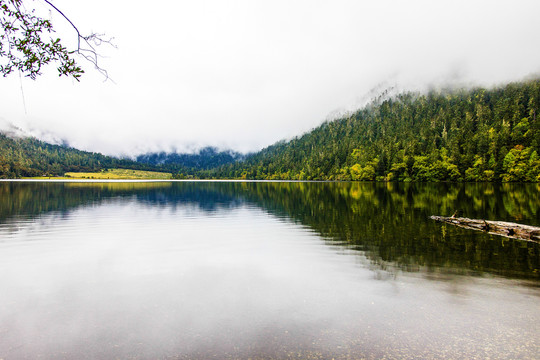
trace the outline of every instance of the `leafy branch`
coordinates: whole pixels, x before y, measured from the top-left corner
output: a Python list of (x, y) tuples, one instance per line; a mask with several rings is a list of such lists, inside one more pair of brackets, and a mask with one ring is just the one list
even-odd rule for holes
[(77, 26), (64, 13), (48, 0), (42, 0), (66, 20), (74, 28), (77, 38), (77, 49), (69, 50), (64, 46), (59, 38), (52, 38), (54, 31), (51, 21), (35, 15), (35, 9), (27, 10), (24, 6), (22, 0), (0, 0), (0, 32), (0, 54), (0, 73), (5, 77), (15, 71), (19, 71), (34, 80), (41, 74), (42, 67), (50, 63), (56, 63), (59, 76), (70, 76), (78, 81), (85, 71), (76, 63), (75, 56), (79, 56), (89, 62), (108, 80), (108, 72), (99, 65), (100, 56), (96, 49), (99, 45), (106, 44), (115, 47), (111, 39), (104, 39), (102, 34), (91, 33), (90, 35), (82, 35)]

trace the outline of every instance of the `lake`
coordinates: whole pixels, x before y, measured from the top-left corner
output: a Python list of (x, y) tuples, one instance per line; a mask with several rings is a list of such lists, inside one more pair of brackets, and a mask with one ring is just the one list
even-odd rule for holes
[(48, 182), (0, 181), (0, 359), (435, 359), (540, 359), (540, 245), (453, 227), (429, 220), (430, 215), (452, 215), (457, 209), (463, 216), (540, 225), (540, 184), (444, 184), (185, 181), (165, 182)]

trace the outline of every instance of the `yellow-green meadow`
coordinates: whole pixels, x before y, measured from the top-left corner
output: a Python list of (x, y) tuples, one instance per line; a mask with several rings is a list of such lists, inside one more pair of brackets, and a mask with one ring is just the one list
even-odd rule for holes
[(172, 174), (170, 173), (137, 170), (125, 169), (109, 169), (98, 172), (69, 172), (65, 173), (64, 177), (70, 179), (128, 179), (132, 180), (137, 179), (143, 180), (144, 179), (156, 179), (165, 180), (172, 179)]

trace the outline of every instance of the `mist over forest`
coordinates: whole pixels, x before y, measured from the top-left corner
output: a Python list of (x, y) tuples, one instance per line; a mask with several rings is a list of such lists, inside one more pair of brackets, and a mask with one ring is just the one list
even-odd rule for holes
[(343, 114), (341, 118), (325, 122), (311, 131), (288, 140), (283, 140), (251, 154), (243, 154), (230, 150), (207, 147), (191, 154), (162, 152), (142, 154), (135, 158), (119, 158), (78, 150), (65, 145), (53, 145), (14, 133), (3, 133), (0, 137), (0, 176), (6, 178), (34, 176), (62, 176), (65, 172), (82, 171), (100, 171), (112, 168), (124, 168), (171, 172), (175, 178), (194, 178), (280, 180), (411, 181), (519, 181), (540, 182), (540, 122), (537, 115), (540, 110), (540, 80), (529, 80), (498, 87), (449, 90), (433, 90), (425, 92), (381, 93), (366, 106), (357, 111)]

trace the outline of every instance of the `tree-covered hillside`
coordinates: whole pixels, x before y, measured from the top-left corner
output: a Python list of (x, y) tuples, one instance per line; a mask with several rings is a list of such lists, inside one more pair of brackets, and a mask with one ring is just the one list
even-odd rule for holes
[(289, 141), (275, 144), (248, 158), (243, 162), (200, 173), (201, 176), (258, 179), (360, 180), (440, 181), (540, 181), (540, 122), (538, 118), (540, 107), (540, 80), (521, 83), (513, 83), (501, 88), (464, 90), (449, 92), (432, 91), (427, 94), (406, 93), (383, 101), (377, 101), (345, 118), (325, 123), (307, 134)]
[(219, 167), (228, 164), (232, 164), (245, 158), (245, 155), (232, 151), (220, 151), (214, 147), (206, 147), (201, 149), (197, 152), (192, 154), (182, 153), (168, 153), (164, 152), (154, 153), (149, 153), (137, 156), (136, 160), (141, 163), (147, 164), (158, 167), (177, 173), (177, 177), (183, 177), (183, 175), (192, 174), (200, 170), (206, 170)]
[(14, 178), (40, 176), (62, 176), (67, 172), (97, 172), (105, 169), (118, 168), (141, 170), (173, 172), (176, 178), (181, 178), (199, 171), (218, 167), (225, 164), (230, 164), (243, 159), (245, 155), (230, 151), (219, 151), (215, 148), (203, 148), (196, 154), (156, 153), (141, 155), (137, 157), (136, 161), (106, 156), (102, 154), (82, 151), (64, 146), (52, 145), (34, 138), (9, 135), (0, 132), (0, 178)]
[(108, 168), (123, 168), (146, 169), (144, 165), (128, 160), (115, 158), (96, 153), (86, 152), (63, 146), (49, 144), (31, 137), (20, 138), (14, 137), (10, 137), (3, 133), (0, 133), (0, 178), (13, 178), (37, 176), (61, 176), (70, 171), (75, 172), (83, 171), (88, 172), (98, 171)]
[(478, 89), (449, 92), (433, 91), (427, 94), (408, 93), (377, 101), (349, 116), (338, 120), (326, 122), (312, 131), (287, 142), (283, 141), (268, 147), (257, 153), (247, 156), (232, 152), (219, 152), (212, 148), (203, 149), (197, 154), (149, 154), (140, 156), (137, 162), (45, 143), (32, 138), (13, 138), (0, 133), (0, 177), (8, 178), (28, 176), (57, 175), (77, 171), (93, 172), (108, 168), (124, 168), (172, 172), (178, 177), (323, 180), (454, 181), (540, 181), (540, 80), (536, 80), (492, 89)]

